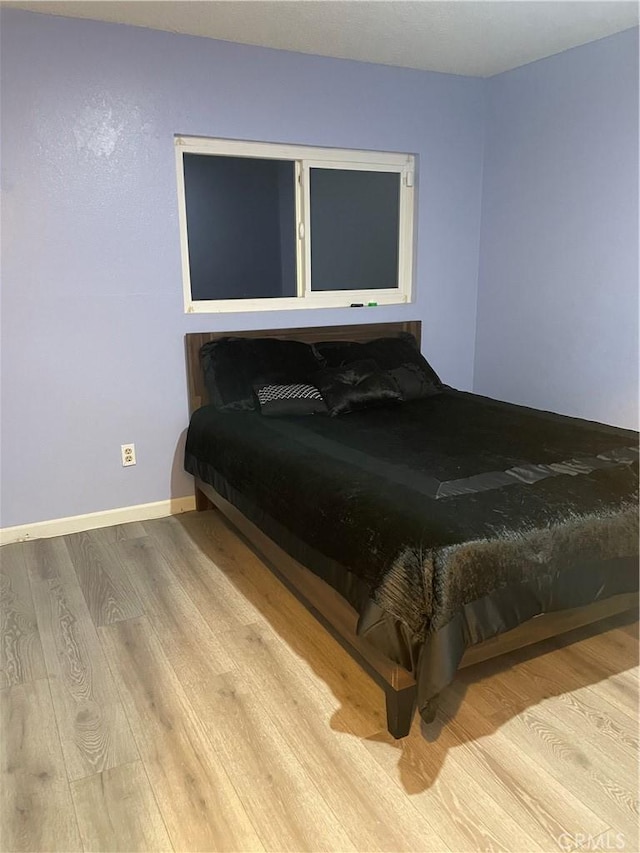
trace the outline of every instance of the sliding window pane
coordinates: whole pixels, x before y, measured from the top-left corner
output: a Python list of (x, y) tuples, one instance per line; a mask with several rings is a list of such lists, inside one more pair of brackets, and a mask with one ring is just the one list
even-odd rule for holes
[(296, 295), (295, 167), (293, 161), (284, 161), (185, 153), (184, 159), (185, 197), (192, 300), (241, 299), (292, 296)]
[(398, 288), (400, 177), (398, 173), (372, 171), (310, 168), (311, 249), (311, 289), (315, 291)]

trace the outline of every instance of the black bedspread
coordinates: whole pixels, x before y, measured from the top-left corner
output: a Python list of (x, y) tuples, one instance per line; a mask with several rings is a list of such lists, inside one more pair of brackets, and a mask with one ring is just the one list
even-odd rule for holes
[(507, 404), (449, 389), (443, 394), (392, 408), (353, 413), (340, 417), (268, 418), (254, 412), (220, 413), (211, 405), (194, 412), (188, 432), (185, 469), (210, 484), (292, 555), (337, 588), (361, 613), (359, 627), (380, 649), (416, 674), (420, 709), (426, 718), (433, 714), (433, 699), (451, 679), (465, 648), (543, 612), (573, 607), (638, 588), (638, 433)]

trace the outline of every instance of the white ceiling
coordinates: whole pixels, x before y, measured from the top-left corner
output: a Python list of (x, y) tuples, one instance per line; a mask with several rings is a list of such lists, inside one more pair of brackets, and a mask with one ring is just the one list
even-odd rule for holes
[(44, 13), (109, 21), (287, 50), (427, 70), (486, 77), (638, 25), (639, 3), (616, 0), (453, 0), (243, 0), (193, 0), (184, 3), (171, 0), (135, 0), (52, 2), (6, 2), (2, 4)]

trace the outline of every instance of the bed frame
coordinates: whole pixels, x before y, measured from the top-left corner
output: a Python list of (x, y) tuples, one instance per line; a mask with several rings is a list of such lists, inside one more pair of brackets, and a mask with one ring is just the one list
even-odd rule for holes
[[(388, 659), (356, 634), (358, 614), (334, 589), (289, 555), (209, 485), (195, 478), (196, 509), (202, 511), (216, 507), (248, 542), (275, 575), (340, 643), (385, 691), (388, 730), (396, 739), (409, 734), (416, 701), (416, 683), (410, 672)], [(189, 403), (190, 413), (210, 402), (200, 361), (200, 350), (205, 343), (227, 336), (285, 338), (311, 343), (330, 340), (368, 341), (381, 337), (397, 336), (408, 331), (421, 343), (421, 321), (407, 321), (343, 326), (233, 332), (190, 333), (185, 336)], [(489, 659), (637, 607), (638, 594), (617, 595), (584, 607), (540, 615), (509, 631), (469, 648), (462, 659), (461, 668)]]

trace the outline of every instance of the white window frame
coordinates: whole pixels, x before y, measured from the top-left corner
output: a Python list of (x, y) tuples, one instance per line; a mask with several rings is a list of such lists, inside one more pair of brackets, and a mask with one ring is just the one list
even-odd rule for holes
[[(268, 310), (295, 310), (312, 308), (349, 307), (353, 303), (375, 303), (379, 305), (404, 304), (411, 302), (413, 297), (414, 211), (415, 157), (409, 154), (322, 148), (308, 146), (253, 142), (185, 136), (176, 136), (175, 147), (184, 298), (185, 313), (245, 312)], [(210, 300), (193, 300), (191, 294), (183, 155), (188, 153), (294, 161), (295, 166), (296, 196), (297, 249), (296, 253), (297, 295), (293, 297), (271, 297)], [(310, 196), (309, 184), (310, 168), (324, 168), (395, 172), (400, 175), (398, 264), (398, 287), (386, 289), (323, 291), (311, 291), (311, 267)]]

